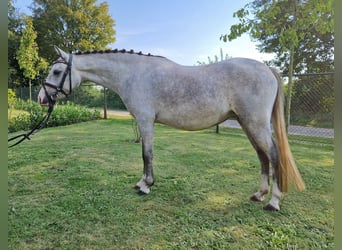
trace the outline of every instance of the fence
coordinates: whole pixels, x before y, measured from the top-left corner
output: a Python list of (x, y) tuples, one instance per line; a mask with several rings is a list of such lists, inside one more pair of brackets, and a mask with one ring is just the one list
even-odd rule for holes
[[(319, 137), (334, 138), (334, 131), (333, 127), (334, 119), (334, 72), (326, 73), (304, 74), (294, 74), (293, 81), (291, 106), (290, 123), (288, 128), (289, 134), (311, 137)], [(95, 107), (99, 108), (104, 106), (104, 91), (103, 87), (86, 84), (75, 90), (68, 100), (76, 103), (90, 107)], [(106, 102), (109, 109), (126, 109), (121, 100), (113, 91), (106, 90)], [(29, 88), (20, 88), (15, 90), (17, 96), (25, 100), (29, 98)], [(32, 87), (32, 99), (37, 101), (37, 97), (40, 87)], [(236, 127), (238, 125), (231, 120), (221, 125)], [(283, 76), (284, 82), (285, 96), (287, 92), (287, 77)]]
[[(297, 74), (293, 76), (293, 82), (290, 115), (290, 123), (288, 129), (289, 133), (292, 134), (317, 137), (323, 137), (334, 138), (334, 72), (328, 72), (325, 73)], [(284, 81), (287, 82), (287, 77), (284, 75)]]
[[(80, 87), (72, 91), (71, 95), (69, 97), (62, 100), (63, 102), (68, 101), (73, 102), (73, 103), (86, 106), (90, 108), (95, 108), (93, 107), (99, 108), (104, 106), (104, 88), (100, 86), (97, 86), (93, 84), (82, 84)], [(106, 97), (108, 108), (115, 109), (126, 109), (125, 106), (119, 96), (112, 91), (108, 90), (106, 92)], [(30, 91), (28, 87), (22, 87), (14, 89), (16, 97), (20, 98), (24, 100), (28, 100), (30, 95), (29, 96), (29, 91)], [(41, 86), (33, 86), (31, 90), (32, 98), (33, 101), (36, 101), (38, 97), (39, 91), (41, 88)]]

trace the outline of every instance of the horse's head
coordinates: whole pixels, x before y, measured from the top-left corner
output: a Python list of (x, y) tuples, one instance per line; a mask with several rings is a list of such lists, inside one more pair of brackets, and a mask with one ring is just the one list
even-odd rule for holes
[(41, 89), (38, 96), (38, 101), (41, 105), (46, 106), (53, 106), (56, 100), (66, 97), (71, 94), (72, 90), (73, 89), (80, 85), (81, 80), (80, 75), (76, 71), (74, 66), (73, 68), (73, 54), (67, 54), (62, 50), (55, 46), (55, 49), (58, 55), (60, 56), (58, 60), (54, 62), (42, 88)]

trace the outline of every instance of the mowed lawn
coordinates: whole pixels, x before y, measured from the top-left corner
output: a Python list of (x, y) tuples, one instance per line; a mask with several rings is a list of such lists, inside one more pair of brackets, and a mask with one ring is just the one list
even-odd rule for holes
[(142, 175), (141, 145), (130, 141), (134, 138), (131, 119), (117, 117), (109, 120), (102, 120), (61, 127), (44, 129), (32, 137), (31, 141), (26, 141), (8, 151), (8, 200), (9, 204), (8, 219), (8, 249), (197, 249), (334, 249), (334, 150), (332, 141), (327, 141), (323, 144), (302, 141), (295, 137), (290, 141), (296, 161), (307, 187), (304, 192), (291, 191), (282, 199), (280, 212), (267, 212), (262, 209), (270, 197), (261, 204), (248, 200), (260, 185), (260, 166), (255, 152), (244, 134), (238, 129), (221, 128), (220, 134), (216, 134), (214, 128), (197, 132), (186, 132), (159, 125), (155, 126), (154, 166), (155, 183), (149, 195), (139, 196), (133, 187)]

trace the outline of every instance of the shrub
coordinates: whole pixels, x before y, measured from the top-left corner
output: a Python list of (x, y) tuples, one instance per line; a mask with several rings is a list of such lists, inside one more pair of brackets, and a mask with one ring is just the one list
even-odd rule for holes
[(13, 107), (14, 104), (16, 100), (16, 96), (14, 91), (12, 89), (8, 89), (8, 107)]
[[(47, 124), (48, 127), (52, 127), (72, 124), (87, 121), (101, 118), (100, 112), (96, 110), (90, 110), (84, 107), (70, 103), (69, 101), (65, 103), (56, 105)], [(28, 130), (33, 128), (42, 120), (44, 116), (47, 112), (47, 108), (41, 107), (38, 103), (34, 102), (25, 101), (18, 99), (15, 104), (14, 107), (19, 110), (23, 110), (28, 112), (28, 114), (21, 114), (9, 120), (8, 125), (8, 132), (15, 132), (21, 130)]]
[(30, 126), (30, 117), (29, 115), (25, 113), (22, 113), (12, 118), (8, 121), (8, 132), (14, 132), (22, 130), (28, 130), (28, 129)]
[(77, 105), (70, 102), (65, 103), (67, 104), (62, 105), (58, 105), (53, 112), (50, 119), (49, 124), (48, 122), (49, 127), (65, 125), (81, 122), (97, 119), (101, 117), (99, 111), (95, 110), (93, 111), (86, 108), (82, 106)]
[(13, 109), (14, 104), (16, 100), (16, 96), (14, 91), (12, 89), (8, 89), (8, 120), (11, 117)]

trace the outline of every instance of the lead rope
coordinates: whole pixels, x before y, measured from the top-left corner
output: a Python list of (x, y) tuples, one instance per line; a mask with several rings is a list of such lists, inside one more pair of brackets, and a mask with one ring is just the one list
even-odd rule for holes
[(29, 132), (18, 135), (9, 139), (8, 138), (8, 142), (21, 138), (21, 139), (14, 144), (8, 147), (10, 148), (15, 146), (19, 144), (25, 140), (29, 140), (31, 139), (30, 136), (33, 135), (39, 131), (46, 126), (52, 112), (54, 107), (54, 105), (49, 104), (49, 108), (47, 113), (40, 122), (39, 124), (38, 124), (30, 131)]

